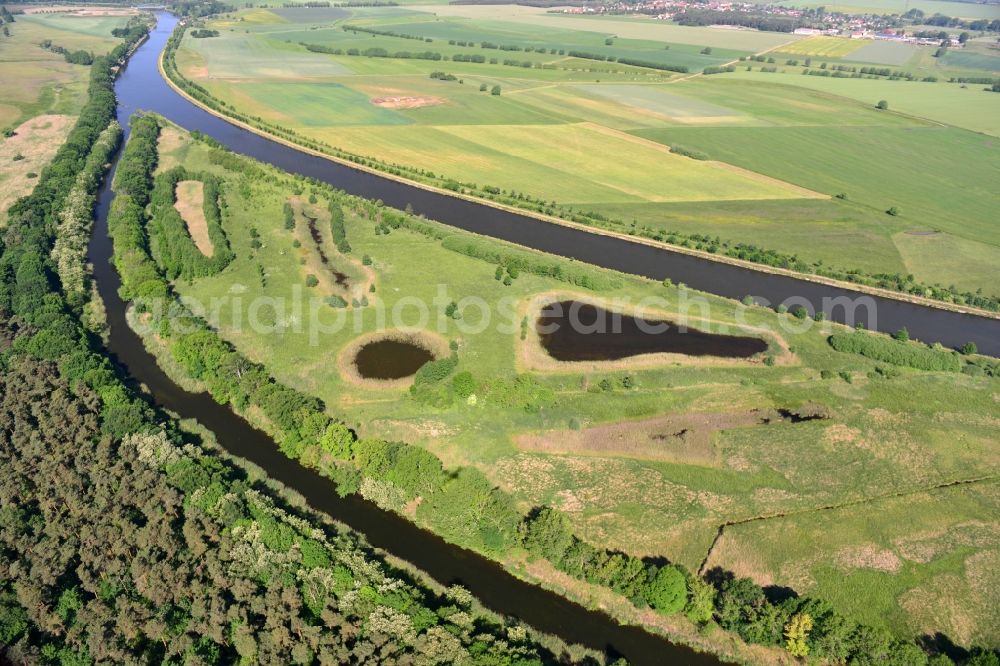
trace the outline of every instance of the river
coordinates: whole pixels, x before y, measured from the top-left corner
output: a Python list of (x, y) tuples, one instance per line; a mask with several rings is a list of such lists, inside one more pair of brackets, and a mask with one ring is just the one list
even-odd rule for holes
[[(616, 656), (623, 656), (633, 664), (682, 664), (696, 666), (717, 666), (722, 663), (717, 657), (673, 644), (638, 627), (621, 625), (605, 613), (589, 610), (557, 594), (515, 578), (499, 564), (476, 553), (451, 544), (394, 513), (387, 512), (356, 495), (338, 498), (331, 481), (281, 454), (273, 440), (204, 393), (193, 393), (180, 388), (164, 373), (126, 322), (126, 305), (117, 294), (121, 279), (110, 262), (113, 250), (107, 234), (107, 212), (113, 196), (108, 178), (99, 193), (95, 228), (88, 251), (98, 289), (106, 305), (110, 335), (107, 347), (114, 361), (148, 388), (158, 405), (183, 417), (195, 419), (215, 434), (220, 445), (233, 455), (252, 461), (272, 477), (301, 494), (311, 506), (363, 534), (372, 545), (415, 565), (442, 584), (462, 584), (492, 611), (518, 618), (542, 632)], [(129, 116), (139, 108), (157, 111), (183, 127), (204, 131), (235, 149), (294, 172), (309, 158), (232, 126), (198, 109), (172, 91), (158, 75), (157, 58), (177, 20), (171, 14), (159, 13), (159, 22), (147, 41), (137, 49), (115, 84), (119, 99), (118, 119), (127, 131)], [(332, 166), (325, 180), (347, 189), (338, 179), (343, 169), (326, 161), (311, 167)], [(277, 150), (276, 159), (270, 159), (270, 148)]]

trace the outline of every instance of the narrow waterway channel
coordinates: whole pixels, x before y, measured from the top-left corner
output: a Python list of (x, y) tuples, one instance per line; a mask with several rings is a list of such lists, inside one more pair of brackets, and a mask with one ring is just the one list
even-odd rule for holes
[[(254, 462), (273, 478), (300, 493), (312, 507), (364, 534), (371, 544), (418, 567), (442, 584), (461, 583), (492, 611), (518, 618), (542, 632), (616, 656), (623, 656), (633, 664), (673, 664), (699, 666), (715, 666), (722, 663), (718, 658), (675, 644), (637, 627), (621, 625), (605, 613), (585, 608), (543, 588), (521, 581), (496, 563), (473, 552), (450, 544), (397, 515), (383, 510), (355, 495), (340, 499), (333, 490), (332, 482), (281, 454), (273, 440), (212, 399), (208, 394), (187, 392), (167, 377), (126, 322), (126, 305), (117, 294), (121, 279), (110, 262), (113, 250), (107, 234), (107, 212), (113, 196), (108, 177), (99, 194), (95, 229), (88, 250), (100, 294), (106, 304), (110, 336), (107, 346), (113, 359), (131, 376), (145, 385), (159, 405), (186, 418), (193, 418), (215, 433), (221, 446), (234, 455)], [(157, 110), (184, 127), (206, 131), (205, 127), (186, 122), (186, 116), (166, 112), (184, 101), (160, 80), (155, 62), (176, 22), (176, 17), (160, 12), (158, 25), (144, 44), (135, 53), (115, 84), (119, 98), (118, 119), (126, 129), (130, 115), (138, 108)], [(240, 151), (240, 136), (255, 136), (244, 132), (229, 144)], [(192, 106), (190, 112), (221, 123)]]

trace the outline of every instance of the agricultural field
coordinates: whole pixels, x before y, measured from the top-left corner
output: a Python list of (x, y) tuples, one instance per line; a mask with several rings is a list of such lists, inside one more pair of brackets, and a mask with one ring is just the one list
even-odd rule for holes
[(783, 46), (775, 50), (773, 54), (792, 54), (809, 57), (826, 58), (841, 58), (849, 55), (865, 46), (869, 42), (863, 42), (840, 37), (822, 36), (812, 36)]
[[(890, 66), (901, 59), (916, 76), (983, 75), (970, 61), (941, 63), (927, 49), (877, 42), (681, 26), (635, 19), (575, 18), (524, 6), (413, 5), (389, 8), (244, 10), (211, 21), (221, 36), (207, 39), (185, 38), (174, 59), (181, 74), (230, 107), (346, 152), (432, 173), (437, 178), (504, 190), (656, 230), (712, 234), (732, 242), (747, 242), (844, 269), (908, 273), (927, 283), (996, 291), (989, 271), (1000, 250), (989, 212), (996, 207), (993, 153), (973, 131), (1000, 135), (1000, 96), (983, 93), (980, 86), (806, 76), (785, 61), (810, 57), (813, 65)], [(747, 72), (738, 58), (772, 49), (778, 73)], [(908, 168), (886, 179), (871, 173), (883, 155)], [(367, 49), (381, 49), (381, 54), (434, 52), (449, 60), (364, 56)], [(733, 72), (704, 77), (693, 73), (732, 62), (740, 66)], [(836, 159), (835, 169), (811, 160), (808, 146)], [(935, 232), (937, 256), (925, 237), (913, 242), (911, 232)], [(985, 47), (969, 45), (968, 57), (991, 58)], [(688, 74), (626, 63), (687, 67)], [(873, 108), (879, 99), (889, 100), (890, 113)], [(904, 213), (895, 219), (884, 213), (893, 205)], [(519, 50), (482, 48), (483, 43), (508, 46)], [(961, 195), (969, 184), (982, 196)], [(939, 131), (941, 121), (963, 130)], [(591, 59), (611, 56), (625, 63)]]
[(67, 63), (61, 55), (42, 48), (39, 43), (46, 39), (71, 51), (79, 49), (100, 53), (110, 50), (117, 43), (110, 30), (125, 24), (128, 16), (77, 16), (69, 14), (28, 14), (15, 16), (15, 23), (5, 25), (11, 36), (0, 38), (0, 79), (3, 83), (3, 94), (0, 98), (0, 130), (14, 130), (11, 137), (0, 137), (0, 225), (5, 220), (7, 207), (16, 199), (30, 192), (40, 172), (58, 148), (75, 121), (75, 116), (85, 101), (89, 67)]
[(725, 28), (679, 26), (661, 21), (612, 17), (591, 17), (575, 14), (552, 14), (546, 9), (515, 5), (415, 5), (412, 9), (440, 16), (474, 19), (477, 24), (485, 20), (496, 20), (519, 25), (513, 32), (520, 33), (526, 26), (535, 31), (570, 30), (596, 33), (606, 36), (613, 35), (623, 39), (650, 40), (667, 43), (758, 52), (774, 48), (800, 38), (786, 33), (775, 33)]
[[(515, 497), (522, 511), (541, 504), (559, 508), (588, 541), (641, 556), (663, 556), (697, 571), (703, 562), (752, 577), (762, 584), (823, 591), (845, 612), (904, 633), (941, 632), (955, 640), (997, 645), (994, 565), (998, 555), (995, 483), (970, 484), (971, 493), (951, 492), (945, 485), (994, 476), (1000, 456), (995, 417), (1000, 380), (966, 373), (915, 371), (832, 350), (826, 338), (836, 325), (791, 326), (793, 317), (480, 239), (432, 221), (409, 217), (403, 226), (389, 226), (363, 205), (343, 207), (346, 247), (334, 237), (326, 193), (268, 167), (251, 177), (246, 166), (173, 127), (160, 133), (160, 172), (177, 166), (222, 178), (224, 233), (235, 258), (217, 275), (175, 281), (174, 287), (192, 308), (211, 303), (204, 315), (241, 353), (263, 364), (278, 380), (322, 399), (331, 415), (340, 416), (362, 436), (405, 441), (428, 448), (450, 468), (473, 466)], [(541, 301), (569, 298), (611, 306), (656, 297), (647, 313), (678, 320), (686, 311), (689, 325), (701, 330), (763, 338), (768, 350), (746, 360), (670, 355), (641, 356), (627, 361), (556, 362), (543, 351), (529, 321)], [(357, 381), (347, 350), (386, 327), (399, 326), (458, 351), (454, 378), (409, 389), (409, 383)], [(525, 265), (551, 262), (578, 284), (584, 274), (589, 288), (526, 270), (515, 274), (463, 251), (471, 242), (526, 261)], [(168, 352), (149, 338), (168, 372), (181, 372)], [(962, 538), (944, 547), (943, 525), (959, 524)], [(720, 524), (756, 520), (727, 528), (714, 544)], [(929, 614), (927, 608), (954, 608), (962, 613)], [(417, 303), (437, 304), (423, 319)], [(459, 316), (443, 307), (456, 302)], [(486, 308), (464, 303), (479, 298)]]
[[(994, 182), (1000, 171), (1000, 140), (953, 128), (935, 127), (864, 127), (842, 128), (686, 128), (639, 131), (640, 135), (670, 144), (680, 144), (703, 151), (714, 158), (825, 192), (843, 192), (849, 201), (880, 212), (895, 206), (902, 213), (897, 216), (880, 215), (859, 230), (869, 251), (881, 254), (885, 267), (913, 274), (930, 283), (951, 280), (969, 290), (990, 284), (990, 275), (1000, 259), (1000, 232), (992, 216), (1000, 204)], [(933, 154), (938, 186), (929, 189), (922, 178), (914, 178), (910, 168), (929, 154)], [(903, 265), (888, 258), (896, 251)]]

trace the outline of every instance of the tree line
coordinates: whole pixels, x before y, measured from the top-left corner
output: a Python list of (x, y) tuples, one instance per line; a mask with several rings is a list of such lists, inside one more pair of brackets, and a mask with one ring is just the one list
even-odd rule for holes
[(38, 44), (42, 48), (58, 54), (63, 55), (64, 59), (67, 63), (89, 66), (93, 63), (94, 57), (93, 53), (80, 49), (72, 52), (61, 46), (53, 44), (51, 40), (45, 39)]
[[(192, 174), (180, 165), (157, 176), (154, 181), (152, 195), (150, 199), (150, 219), (148, 231), (152, 256), (170, 280), (180, 277), (188, 280), (220, 273), (235, 257), (221, 224), (225, 203), (220, 179), (206, 172)], [(202, 210), (207, 223), (208, 236), (213, 250), (211, 256), (206, 256), (194, 243), (186, 224), (175, 206), (177, 184), (185, 180), (197, 180), (203, 184)]]
[(763, 13), (728, 10), (693, 9), (689, 8), (674, 15), (673, 20), (680, 25), (691, 26), (726, 25), (733, 25), (774, 32), (792, 32), (796, 29), (805, 26), (805, 22), (793, 17), (779, 16)]

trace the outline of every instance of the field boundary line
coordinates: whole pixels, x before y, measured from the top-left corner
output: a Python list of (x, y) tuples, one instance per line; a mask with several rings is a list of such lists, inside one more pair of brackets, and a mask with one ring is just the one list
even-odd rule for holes
[(760, 273), (777, 275), (860, 293), (952, 312), (1000, 320), (1000, 312), (994, 312), (972, 306), (960, 305), (882, 288), (834, 279), (819, 275), (799, 272), (717, 254), (587, 225), (470, 195), (456, 192), (384, 171), (306, 147), (265, 130), (231, 117), (204, 104), (179, 87), (166, 73), (163, 67), (163, 51), (158, 59), (159, 74), (175, 92), (200, 109), (243, 129), (296, 150), (384, 178), (446, 196), (465, 200), (508, 212), (598, 235), (605, 236), (678, 254), (683, 254), (718, 263), (723, 263)]
[(955, 480), (941, 483), (928, 487), (867, 497), (840, 503), (792, 511), (761, 515), (722, 523), (718, 529), (716, 535), (698, 569), (698, 575), (704, 575), (704, 571), (715, 548), (727, 528), (756, 522), (793, 517), (814, 513), (864, 505), (880, 501), (905, 497), (961, 486), (1000, 481), (1000, 475), (989, 475), (975, 478)]

